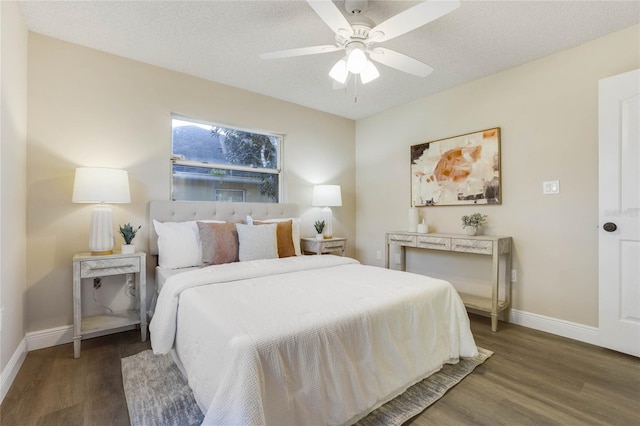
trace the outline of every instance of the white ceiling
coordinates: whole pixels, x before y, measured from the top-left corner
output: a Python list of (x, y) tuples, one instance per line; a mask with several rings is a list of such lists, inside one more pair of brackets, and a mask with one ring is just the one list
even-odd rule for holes
[[(436, 70), (426, 78), (416, 77), (379, 65), (381, 77), (365, 86), (358, 85), (356, 103), (352, 83), (347, 92), (333, 89), (328, 70), (345, 53), (341, 52), (266, 61), (257, 57), (262, 52), (333, 43), (334, 35), (305, 1), (262, 0), (258, 1), (21, 1), (20, 5), (27, 27), (31, 31), (114, 54), (291, 102), (352, 119), (358, 119), (381, 111), (580, 44), (640, 22), (640, 1), (463, 1), (461, 7), (446, 16), (381, 45), (411, 56), (432, 66)], [(413, 1), (370, 1), (366, 16), (379, 23), (417, 3)], [(342, 12), (344, 1), (335, 1)]]

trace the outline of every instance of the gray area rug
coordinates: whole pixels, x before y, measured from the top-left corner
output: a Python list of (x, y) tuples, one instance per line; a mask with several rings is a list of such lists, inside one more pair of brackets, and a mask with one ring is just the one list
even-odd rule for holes
[[(135, 355), (122, 359), (122, 371), (125, 393), (132, 426), (165, 425), (185, 426), (200, 425), (204, 417), (198, 406), (186, 381), (170, 355), (154, 356), (151, 350), (146, 350)], [(458, 364), (452, 365), (447, 364), (438, 372), (411, 387), (401, 395), (375, 410), (357, 423), (357, 426), (398, 426), (421, 412), (444, 395), (446, 391), (454, 386), (494, 353), (478, 347), (479, 355), (470, 359), (462, 359)]]
[(154, 355), (151, 350), (146, 350), (137, 354), (121, 359), (124, 389), (130, 418), (132, 426), (148, 426), (153, 425), (162, 426), (166, 425), (183, 426), (200, 425), (204, 417), (187, 382), (170, 355)]

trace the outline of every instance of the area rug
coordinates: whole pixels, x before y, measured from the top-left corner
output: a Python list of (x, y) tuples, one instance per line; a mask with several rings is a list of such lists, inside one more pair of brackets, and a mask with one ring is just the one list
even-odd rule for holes
[[(125, 393), (132, 426), (162, 425), (191, 426), (200, 425), (204, 417), (198, 406), (186, 381), (170, 355), (153, 355), (152, 350), (146, 350), (135, 355), (122, 359), (122, 371)], [(375, 410), (357, 423), (357, 426), (398, 426), (421, 412), (440, 398), (451, 388), (457, 384), (494, 353), (478, 347), (479, 354), (475, 358), (463, 359), (458, 363), (453, 365), (447, 364), (438, 372), (411, 387), (401, 395)]]

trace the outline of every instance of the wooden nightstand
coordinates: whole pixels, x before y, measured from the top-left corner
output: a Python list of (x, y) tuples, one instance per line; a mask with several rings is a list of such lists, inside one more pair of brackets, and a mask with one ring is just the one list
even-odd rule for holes
[(302, 252), (305, 254), (314, 254), (318, 255), (325, 254), (338, 254), (345, 257), (346, 242), (347, 238), (336, 238), (320, 240), (316, 240), (315, 238), (302, 238)]
[[(73, 258), (73, 296), (74, 318), (74, 358), (80, 357), (81, 340), (93, 334), (99, 333), (108, 334), (104, 332), (132, 325), (140, 324), (142, 342), (146, 341), (147, 333), (146, 290), (146, 253), (141, 251), (130, 254), (123, 254), (118, 252), (108, 255), (92, 255), (88, 253), (78, 253)], [(139, 302), (138, 309), (134, 310), (82, 317), (81, 300), (81, 279), (86, 278), (94, 278), (121, 274), (135, 274), (136, 280), (136, 295)]]

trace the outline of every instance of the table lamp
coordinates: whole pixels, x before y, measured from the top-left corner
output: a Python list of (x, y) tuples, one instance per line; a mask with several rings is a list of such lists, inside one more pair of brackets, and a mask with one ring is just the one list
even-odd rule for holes
[(76, 169), (75, 174), (72, 203), (96, 203), (92, 212), (89, 239), (89, 249), (93, 255), (111, 254), (115, 243), (112, 210), (106, 203), (130, 203), (130, 195), (127, 171), (118, 169), (89, 167), (81, 167)]
[(322, 206), (322, 217), (325, 223), (324, 233), (324, 238), (329, 239), (333, 238), (332, 225), (332, 212), (330, 207), (337, 206), (342, 206), (341, 193), (341, 187), (338, 185), (315, 185), (313, 189), (312, 206)]

